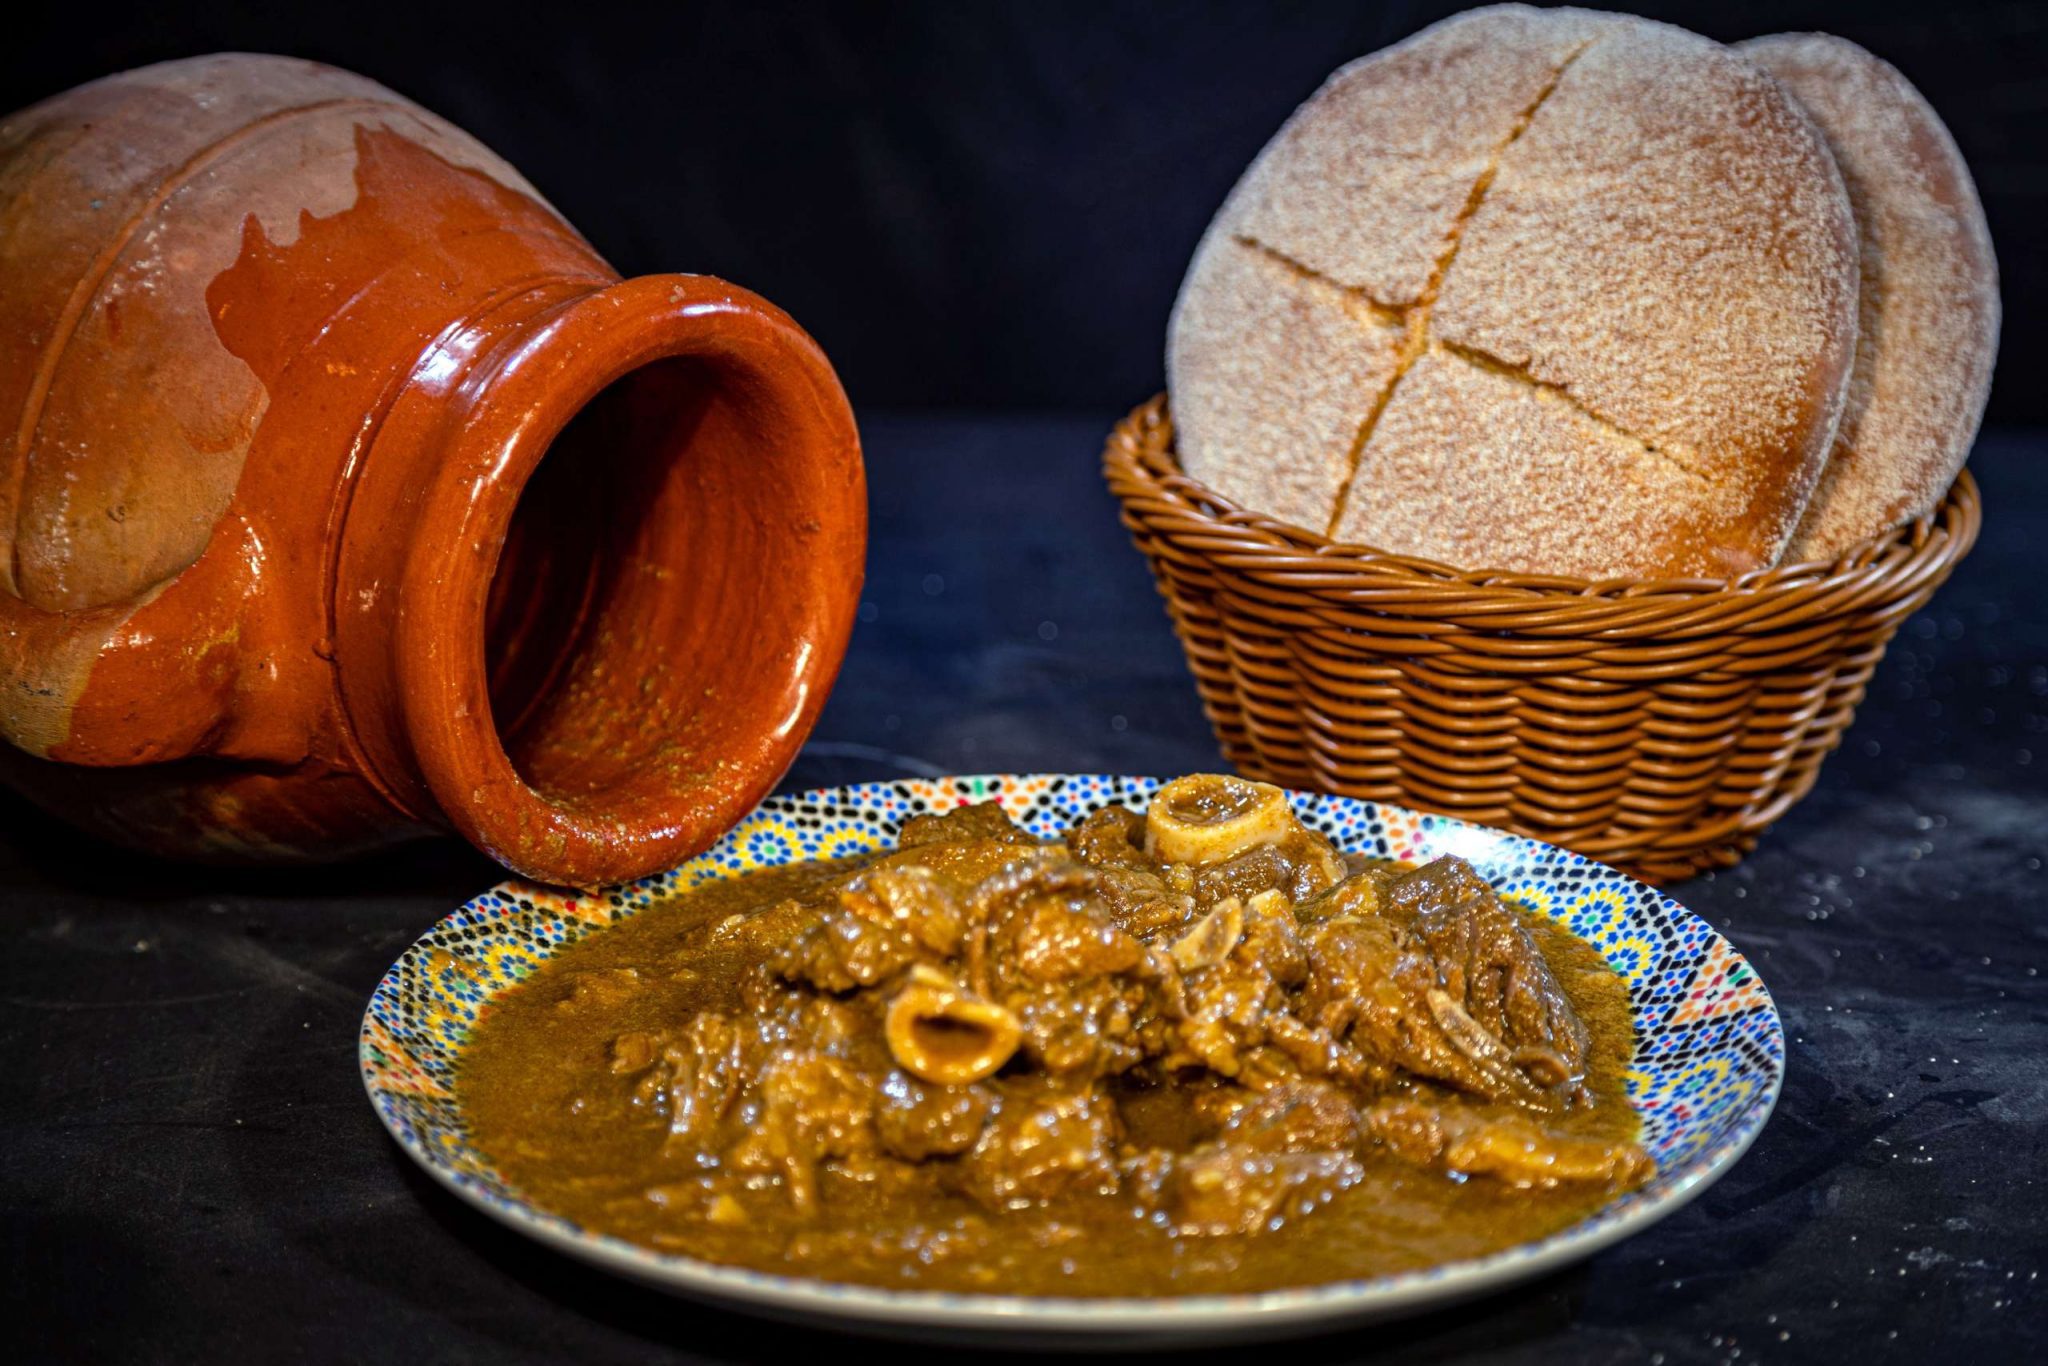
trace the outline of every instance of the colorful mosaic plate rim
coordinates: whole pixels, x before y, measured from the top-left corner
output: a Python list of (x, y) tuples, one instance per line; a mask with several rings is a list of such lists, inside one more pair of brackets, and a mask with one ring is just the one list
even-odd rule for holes
[(411, 945), (376, 987), (363, 1020), (359, 1054), (363, 1080), (380, 1117), (407, 1154), (450, 1190), (504, 1223), (572, 1255), (665, 1289), (742, 1307), (878, 1330), (1193, 1337), (1249, 1336), (1406, 1313), (1484, 1293), (1582, 1258), (1676, 1211), (1742, 1156), (1768, 1118), (1783, 1080), (1783, 1029), (1763, 983), (1728, 941), (1673, 899), (1603, 864), (1521, 836), (1374, 802), (1316, 793), (1291, 793), (1297, 812), (1349, 851), (1420, 860), (1451, 852), (1472, 861), (1500, 890), (1565, 923), (1595, 946), (1628, 981), (1639, 1042), (1629, 1084), (1660, 1172), (1653, 1181), (1561, 1232), (1496, 1254), (1415, 1272), (1253, 1294), (1136, 1299), (1054, 1298), (890, 1290), (782, 1276), (662, 1254), (586, 1230), (521, 1198), (469, 1143), (450, 1079), (476, 1014), (560, 948), (686, 888), (758, 867), (866, 850), (884, 844), (910, 815), (996, 798), (1024, 825), (1046, 835), (1111, 801), (1142, 806), (1161, 779), (1104, 775), (1002, 774), (878, 782), (771, 797), (704, 854), (667, 873), (586, 894), (507, 881), (469, 901)]

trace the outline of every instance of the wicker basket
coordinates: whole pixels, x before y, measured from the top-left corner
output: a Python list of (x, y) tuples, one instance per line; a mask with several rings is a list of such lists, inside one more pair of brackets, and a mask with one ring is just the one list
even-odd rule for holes
[(1829, 565), (1784, 566), (1732, 581), (1588, 581), (1498, 573), (1478, 574), (1347, 545), (1240, 510), (1179, 471), (1163, 396), (1137, 409), (1115, 428), (1104, 455), (1104, 475), (1156, 577), (1227, 760), (1246, 774), (1283, 784), (1385, 800), (1524, 832), (1661, 882), (1736, 863), (1813, 783), (1822, 759), (1838, 744), (1893, 633), (1936, 590), (1974, 543), (1981, 521), (1977, 489), (1965, 470), (1934, 513)]

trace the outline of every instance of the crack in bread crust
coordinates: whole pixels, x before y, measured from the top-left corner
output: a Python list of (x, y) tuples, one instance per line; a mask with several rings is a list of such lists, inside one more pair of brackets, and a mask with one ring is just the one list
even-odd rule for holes
[(1364, 312), (1374, 323), (1396, 327), (1405, 326), (1412, 307), (1391, 305), (1373, 297), (1363, 287), (1347, 285), (1252, 236), (1237, 233), (1232, 240), (1292, 274), (1313, 288), (1341, 295), (1346, 302)]
[(1526, 367), (1509, 362), (1482, 349), (1465, 344), (1431, 338), (1427, 347), (1447, 357), (1527, 387), (1562, 403), (1606, 433), (1639, 447), (1643, 453), (1661, 460), (1692, 479), (1706, 485), (1713, 483), (1698, 467), (1700, 463), (1696, 454), (1681, 447), (1661, 446), (1609, 418), (1577, 397), (1564, 385), (1536, 378)]
[(1447, 232), (1424, 289), (1414, 304), (1398, 313), (1407, 330), (1393, 373), (1377, 394), (1357, 432), (1348, 455), (1348, 467), (1325, 528), (1325, 535), (1335, 539), (1370, 438), (1404, 377), (1431, 345), (1428, 327), (1431, 312), (1460, 247), (1466, 226), (1477, 212), (1497, 174), (1505, 154), (1519, 140), (1575, 62), (1599, 40), (1590, 39), (1568, 53), (1493, 150)]

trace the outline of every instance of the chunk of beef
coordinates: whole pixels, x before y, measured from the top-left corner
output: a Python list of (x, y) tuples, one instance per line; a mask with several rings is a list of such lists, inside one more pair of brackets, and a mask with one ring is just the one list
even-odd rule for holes
[(816, 921), (820, 912), (816, 904), (792, 898), (753, 914), (736, 913), (702, 929), (702, 943), (726, 949), (734, 949), (756, 957), (763, 957), (778, 950)]
[(1181, 980), (1182, 1012), (1170, 1025), (1171, 1046), (1160, 1062), (1166, 1070), (1198, 1065), (1227, 1078), (1240, 1078), (1249, 1056), (1268, 1041), (1272, 1024), (1287, 1019), (1287, 997), (1260, 960), (1233, 949), (1219, 961), (1186, 969)]
[(1393, 1077), (1397, 1066), (1394, 1062), (1361, 1049), (1329, 1029), (1307, 1023), (1291, 1012), (1270, 1016), (1265, 1025), (1269, 1045), (1257, 1071), (1248, 1069), (1244, 1079), (1250, 1083), (1266, 1083), (1302, 1078), (1327, 1078), (1362, 1093), (1376, 1093)]
[(1502, 1042), (1477, 1025), (1440, 986), (1436, 966), (1425, 947), (1384, 919), (1329, 921), (1318, 929), (1310, 942), (1308, 978), (1301, 999), (1318, 1027), (1355, 1048), (1404, 1070), (1487, 1098), (1506, 1100), (1536, 1108), (1554, 1108), (1555, 1098), (1518, 1069)]
[(1022, 1052), (1047, 1073), (1077, 1079), (1092, 1079), (1119, 1074), (1143, 1060), (1147, 1051), (1138, 1034), (1146, 993), (1138, 984), (1110, 978), (1093, 978), (1046, 987), (1014, 989), (1005, 995), (1002, 1003), (1017, 1017), (1023, 1032)]
[(1308, 981), (1310, 957), (1281, 893), (1270, 891), (1255, 896), (1247, 907), (1230, 898), (1212, 908), (1169, 947), (1169, 958), (1179, 971), (1181, 1010), (1167, 1024), (1162, 1065), (1167, 1070), (1198, 1066), (1250, 1086), (1264, 1087), (1305, 1072), (1359, 1082), (1369, 1070), (1366, 1062), (1337, 1043), (1297, 1017), (1291, 989)]
[(1113, 922), (1098, 894), (1101, 875), (1055, 846), (1014, 860), (976, 886), (967, 900), (963, 938), (964, 989), (1009, 1011), (1022, 1025), (1024, 1053), (1048, 1073), (1074, 1078), (1094, 1078), (1121, 1072), (1145, 1056), (1138, 1034), (1138, 1020), (1177, 1009), (1177, 982), (1160, 955)]
[(1114, 1102), (1099, 1088), (1067, 1086), (1034, 1078), (1000, 1085), (998, 1109), (958, 1168), (966, 1192), (993, 1209), (1020, 1208), (1070, 1195), (1114, 1193), (1119, 1183), (1114, 1155), (1121, 1133)]
[(1173, 891), (1161, 878), (1154, 875), (1119, 869), (1104, 869), (1100, 871), (1102, 896), (1112, 922), (1136, 938), (1147, 939), (1180, 933), (1196, 918), (1193, 896)]
[(1253, 846), (1223, 861), (1195, 869), (1195, 899), (1200, 906), (1209, 906), (1228, 896), (1246, 901), (1263, 892), (1278, 891), (1291, 902), (1310, 899), (1335, 884), (1342, 865), (1325, 841), (1304, 828), (1297, 839)]
[(1228, 898), (1242, 902), (1261, 892), (1283, 889), (1291, 883), (1295, 870), (1279, 847), (1262, 843), (1245, 850), (1223, 861), (1194, 869), (1194, 894), (1198, 907), (1211, 907)]
[(1244, 935), (1236, 950), (1238, 955), (1255, 964), (1281, 986), (1291, 989), (1304, 984), (1307, 974), (1307, 953), (1306, 944), (1288, 903), (1277, 896), (1255, 896), (1247, 904), (1247, 917)]
[(1151, 864), (1144, 852), (1145, 819), (1142, 814), (1125, 807), (1112, 805), (1100, 809), (1070, 827), (1065, 836), (1065, 844), (1078, 860), (1098, 868), (1125, 868), (1150, 872)]
[(1098, 905), (1049, 896), (1037, 897), (1026, 894), (993, 932), (992, 951), (1001, 967), (996, 980), (1013, 976), (1038, 984), (1127, 973), (1137, 966), (1146, 955), (1143, 945), (1104, 916)]
[(940, 956), (951, 955), (959, 948), (965, 913), (950, 891), (926, 868), (909, 865), (877, 868), (855, 878), (841, 891), (839, 901), (844, 909), (871, 922), (901, 931), (921, 947)]
[(927, 1083), (900, 1070), (892, 1070), (878, 1087), (877, 1133), (883, 1146), (890, 1154), (914, 1162), (966, 1152), (976, 1144), (996, 1103), (995, 1093), (986, 1085), (944, 1086)]
[(1428, 947), (1442, 988), (1460, 1013), (1502, 1044), (1510, 1057), (1518, 1056), (1534, 1082), (1545, 1089), (1576, 1089), (1585, 1071), (1588, 1034), (1527, 929), (1467, 862), (1445, 857), (1390, 883), (1385, 890), (1386, 913), (1412, 929)]
[(1639, 1145), (1557, 1132), (1518, 1112), (1482, 1113), (1453, 1102), (1437, 1104), (1415, 1098), (1390, 1098), (1375, 1105), (1362, 1117), (1361, 1128), (1371, 1141), (1409, 1162), (1471, 1176), (1487, 1176), (1521, 1188), (1588, 1182), (1624, 1189), (1640, 1183), (1654, 1171), (1654, 1163)]
[(1368, 918), (1378, 915), (1386, 888), (1405, 873), (1394, 863), (1376, 861), (1349, 873), (1344, 879), (1311, 898), (1296, 904), (1296, 916), (1306, 925), (1334, 920)]
[(1338, 1088), (1323, 1081), (1301, 1080), (1277, 1084), (1231, 1114), (1222, 1128), (1224, 1141), (1251, 1152), (1275, 1152), (1352, 1149), (1359, 1139), (1359, 1111), (1351, 1099)]
[(839, 907), (819, 916), (814, 923), (766, 960), (772, 971), (788, 980), (803, 982), (824, 991), (842, 993), (873, 986), (902, 972), (921, 957), (919, 946), (904, 927)]
[(674, 1150), (695, 1150), (717, 1146), (716, 1132), (738, 1105), (751, 1076), (748, 1048), (753, 1036), (738, 1022), (722, 1013), (703, 1011), (677, 1029), (657, 1031), (631, 1031), (613, 1039), (610, 1071), (621, 1076), (639, 1075), (632, 1092), (633, 1101), (665, 1117), (669, 1128), (668, 1146)]
[(736, 1019), (749, 1039), (755, 1061), (762, 1064), (780, 1050), (797, 1049), (826, 1054), (862, 1064), (884, 1054), (865, 1010), (856, 1003), (818, 994), (771, 976), (765, 981), (750, 977), (741, 994), (748, 1013)]
[(726, 1155), (735, 1171), (778, 1175), (794, 1207), (806, 1211), (817, 1208), (817, 1167), (827, 1159), (871, 1153), (877, 1148), (874, 1087), (869, 1075), (834, 1057), (791, 1049), (776, 1054), (760, 1072), (755, 1087), (757, 1102), (744, 1137)]
[(1142, 836), (1142, 818), (1123, 808), (1106, 808), (1069, 833), (1069, 849), (1097, 874), (1096, 891), (1113, 924), (1141, 939), (1185, 923), (1195, 912), (1192, 897), (1170, 885), (1136, 845), (1119, 843), (1124, 837), (1121, 830), (1108, 837), (1101, 836), (1100, 825), (1109, 812), (1121, 813)]
[[(1012, 923), (1037, 907), (1050, 905), (1055, 917), (1081, 911), (1098, 882), (1098, 874), (1060, 849), (1041, 848), (1009, 862), (977, 884), (968, 898), (963, 950), (966, 983), (976, 995), (992, 999), (998, 989), (1017, 976), (1014, 967), (995, 946), (999, 940), (1016, 933)], [(1097, 916), (1098, 922), (1107, 925), (1107, 918)]]
[(1036, 839), (1012, 821), (996, 800), (954, 808), (943, 813), (918, 815), (906, 821), (898, 837), (898, 848), (907, 849), (931, 844), (988, 840), (1021, 844), (1036, 843)]

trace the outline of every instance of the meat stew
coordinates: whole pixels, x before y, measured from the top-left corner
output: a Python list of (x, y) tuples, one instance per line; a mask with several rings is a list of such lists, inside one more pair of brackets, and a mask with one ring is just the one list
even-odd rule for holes
[(456, 1079), (474, 1140), (514, 1185), (591, 1230), (713, 1262), (883, 1287), (1080, 1296), (1234, 1293), (1376, 1275), (1484, 1254), (1567, 1227), (1651, 1173), (1622, 1081), (1633, 1044), (1625, 986), (1590, 946), (1499, 897), (1468, 865), (1448, 857), (1422, 867), (1348, 857), (1296, 820), (1278, 788), (1198, 774), (1165, 786), (1144, 813), (1105, 807), (1050, 843), (1031, 836), (990, 803), (909, 821), (895, 850), (841, 861), (791, 865), (703, 886), (559, 953), (480, 1020)]

